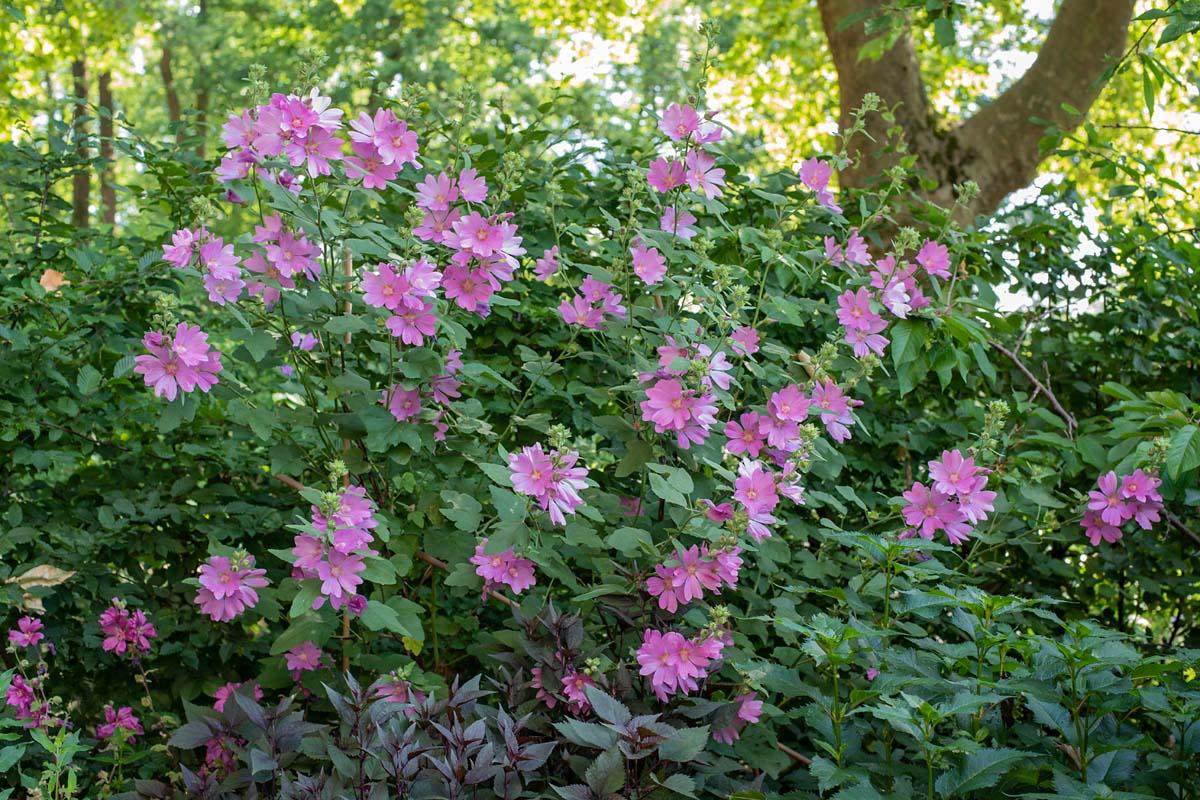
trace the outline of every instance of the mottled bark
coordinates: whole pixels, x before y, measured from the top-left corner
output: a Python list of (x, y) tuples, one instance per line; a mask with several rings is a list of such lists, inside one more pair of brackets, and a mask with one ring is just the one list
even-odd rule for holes
[[(88, 93), (86, 77), (86, 63), (81, 55), (72, 62), (73, 102), (72, 132), (77, 154), (81, 159), (87, 159), (90, 155), (86, 137), (87, 133), (86, 124)], [(78, 228), (87, 228), (89, 224), (90, 182), (90, 169), (81, 166), (72, 177), (72, 222)]]
[(110, 225), (116, 224), (116, 192), (114, 183), (113, 164), (115, 151), (113, 142), (114, 132), (114, 103), (111, 88), (111, 72), (105, 71), (98, 78), (98, 106), (100, 110), (99, 128), (100, 132), (100, 154), (103, 161), (100, 176), (101, 213), (103, 222)]
[[(917, 156), (918, 166), (938, 184), (927, 196), (945, 207), (953, 201), (953, 184), (973, 180), (982, 188), (978, 197), (959, 215), (965, 219), (994, 211), (1009, 193), (1030, 184), (1043, 157), (1037, 144), (1045, 133), (1045, 124), (1031, 119), (1048, 120), (1064, 131), (1075, 129), (1101, 91), (1100, 77), (1124, 49), (1135, 0), (1064, 0), (1033, 65), (1018, 81), (968, 119), (958, 122), (940, 119), (929, 107), (912, 38), (905, 32), (879, 60), (858, 59), (861, 47), (873, 37), (866, 30), (867, 17), (885, 7), (885, 0), (817, 0), (839, 80), (841, 125), (845, 128), (864, 95), (874, 91), (888, 107), (897, 105), (896, 121), (904, 129), (908, 150)], [(864, 187), (897, 162), (898, 153), (884, 147), (885, 123), (874, 117), (865, 131), (874, 141), (860, 135), (850, 144), (857, 163), (840, 176), (845, 186)], [(1062, 110), (1064, 102), (1081, 111), (1077, 117)]]

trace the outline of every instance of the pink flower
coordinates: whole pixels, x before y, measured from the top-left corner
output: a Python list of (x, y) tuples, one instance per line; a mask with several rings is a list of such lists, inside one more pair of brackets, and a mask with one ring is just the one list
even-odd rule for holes
[(944, 528), (952, 544), (959, 544), (969, 532), (969, 526), (965, 526), (965, 518), (958, 506), (945, 494), (935, 489), (931, 489), (918, 482), (914, 482), (913, 487), (902, 495), (909, 503), (901, 509), (906, 524), (918, 529), (922, 538), (931, 539), (934, 532)]
[(18, 620), (17, 628), (8, 630), (8, 642), (18, 647), (34, 647), (45, 637), (42, 631), (44, 626), (40, 620), (30, 616), (23, 616)]
[(1142, 469), (1137, 469), (1130, 475), (1124, 477), (1121, 486), (1121, 494), (1125, 499), (1143, 503), (1148, 502), (1161, 502), (1162, 498), (1157, 489), (1161, 484), (1161, 480), (1155, 475), (1145, 473)]
[(382, 154), (373, 144), (360, 142), (352, 142), (353, 156), (346, 158), (346, 176), (352, 179), (361, 178), (364, 188), (373, 189), (385, 189), (389, 181), (395, 180), (401, 166), (396, 163), (385, 163)]
[(660, 121), (660, 129), (671, 139), (675, 141), (686, 139), (699, 129), (701, 120), (699, 114), (691, 105), (672, 103), (665, 111)]
[(238, 266), (240, 259), (234, 254), (234, 248), (232, 244), (224, 244), (222, 238), (218, 237), (204, 244), (199, 248), (200, 265), (209, 273), (219, 278), (236, 278), (239, 273)]
[(428, 301), (418, 307), (405, 307), (397, 310), (396, 314), (388, 318), (385, 324), (391, 334), (405, 344), (419, 346), (423, 344), (426, 337), (431, 337), (435, 334), (437, 318), (433, 312), (434, 305)]
[(254, 557), (240, 552), (232, 557), (216, 556), (210, 557), (199, 569), (200, 588), (194, 600), (200, 607), (202, 613), (207, 614), (213, 621), (228, 622), (257, 605), (259, 598), (256, 590), (268, 585), (264, 569), (254, 567)]
[(949, 263), (949, 256), (947, 247), (931, 240), (925, 240), (916, 257), (917, 263), (923, 267), (929, 275), (946, 279), (950, 278)]
[(621, 303), (622, 295), (615, 292), (609, 284), (589, 276), (584, 279), (580, 287), (580, 293), (571, 298), (560, 303), (558, 310), (565, 323), (575, 325), (594, 330), (603, 330), (606, 317), (625, 320), (628, 311)]
[(491, 297), (499, 287), (486, 269), (478, 269), (472, 270), (457, 264), (452, 264), (445, 269), (443, 281), (446, 299), (454, 300), (459, 307), (472, 312), (485, 311)]
[(815, 158), (809, 158), (801, 163), (800, 176), (803, 184), (814, 191), (819, 204), (837, 213), (841, 213), (842, 209), (836, 202), (832, 193), (828, 188), (829, 182), (832, 175), (832, 168), (829, 163)]
[(352, 141), (368, 143), (377, 148), (383, 163), (399, 167), (407, 162), (417, 166), (418, 137), (416, 133), (408, 130), (406, 123), (397, 119), (390, 110), (380, 109), (372, 116), (364, 112), (350, 123), (351, 130), (349, 135)]
[(732, 744), (740, 738), (740, 731), (747, 724), (754, 724), (760, 720), (763, 706), (762, 701), (757, 699), (753, 693), (745, 693), (735, 698), (737, 708), (733, 718), (730, 723), (713, 731), (713, 739), (724, 744)]
[(775, 419), (799, 422), (807, 418), (811, 402), (802, 392), (796, 384), (791, 384), (772, 394), (767, 405), (768, 411)]
[(559, 267), (558, 257), (560, 248), (556, 245), (546, 250), (540, 258), (536, 260), (534, 273), (538, 280), (545, 282), (558, 271)]
[(343, 141), (323, 128), (313, 127), (303, 139), (294, 139), (284, 147), (284, 153), (293, 167), (305, 166), (309, 174), (316, 176), (331, 174), (332, 168), (330, 162), (340, 160)]
[(237, 302), (247, 284), (238, 276), (219, 278), (214, 273), (210, 272), (203, 276), (203, 284), (208, 293), (208, 299), (212, 302), (222, 306), (230, 302)]
[(293, 680), (298, 681), (303, 672), (319, 670), (324, 666), (322, 651), (312, 641), (305, 641), (288, 650), (285, 656), (286, 666), (291, 671)]
[(1124, 536), (1120, 527), (1105, 522), (1097, 512), (1089, 510), (1083, 513), (1081, 524), (1092, 545), (1097, 546), (1102, 540), (1110, 544), (1117, 542)]
[(719, 504), (714, 504), (711, 499), (703, 499), (699, 502), (706, 508), (706, 517), (711, 521), (718, 523), (722, 523), (732, 518), (733, 514), (733, 508), (731, 504), (727, 502)]
[(686, 450), (693, 444), (701, 444), (707, 439), (711, 426), (715, 424), (716, 405), (714, 396), (710, 394), (699, 394), (696, 390), (684, 387), (681, 382), (673, 379), (659, 379), (646, 393), (646, 399), (640, 403), (643, 419), (654, 424), (657, 433), (671, 431), (676, 434), (677, 445)]
[(99, 626), (105, 637), (102, 643), (103, 650), (121, 656), (128, 652), (135, 657), (150, 650), (150, 639), (156, 638), (157, 633), (155, 628), (140, 609), (131, 611), (114, 597), (111, 606), (102, 613), (99, 619)]
[(375, 272), (365, 272), (362, 279), (363, 299), (368, 306), (380, 308), (395, 309), (400, 306), (405, 297), (409, 287), (408, 282), (394, 271), (391, 265), (384, 263), (379, 263)]
[(553, 524), (566, 525), (565, 514), (574, 515), (577, 508), (583, 504), (579, 491), (587, 487), (587, 467), (577, 466), (578, 453), (555, 450), (545, 451), (539, 443), (508, 455), (511, 482), (516, 492), (534, 498), (542, 509), (547, 511)]
[(571, 703), (572, 713), (579, 715), (586, 713), (590, 708), (590, 703), (587, 698), (586, 687), (596, 685), (595, 681), (590, 675), (570, 669), (562, 677), (562, 690), (564, 695)]
[(812, 389), (811, 402), (818, 407), (821, 420), (832, 439), (840, 443), (850, 438), (849, 426), (855, 424), (850, 410), (851, 406), (861, 405), (861, 401), (853, 400), (847, 397), (841, 389), (833, 381), (826, 380)]
[(729, 421), (724, 430), (724, 435), (728, 438), (725, 448), (729, 453), (737, 455), (745, 453), (752, 458), (758, 457), (765, 443), (760, 416), (753, 412), (746, 412), (740, 415), (739, 421)]
[(420, 414), (421, 408), (420, 389), (406, 389), (400, 384), (396, 384), (388, 389), (384, 390), (382, 402), (397, 421), (401, 422), (415, 418)]
[[(215, 702), (213, 708), (219, 712), (223, 712), (227, 702), (244, 684), (241, 682), (229, 682), (217, 689), (214, 693)], [(264, 695), (260, 686), (256, 682), (251, 685), (251, 693), (256, 701), (261, 701)]]
[(17, 720), (26, 720), (26, 728), (36, 728), (41, 727), (49, 721), (48, 710), (45, 704), (39, 704), (33, 688), (20, 673), (14, 673), (5, 694), (5, 703), (14, 709), (14, 715)]
[(960, 451), (956, 450), (943, 451), (941, 460), (929, 462), (929, 474), (934, 483), (934, 488), (947, 495), (956, 495), (970, 492), (975, 486), (975, 479), (980, 470), (975, 464), (972, 457), (964, 457)]
[(173, 339), (169, 344), (163, 334), (155, 331), (147, 332), (142, 342), (150, 354), (136, 356), (134, 372), (143, 375), (146, 386), (153, 387), (155, 395), (173, 401), (181, 389), (185, 394), (198, 387), (206, 393), (216, 382), (215, 375), (221, 371), (220, 355), (215, 351), (210, 352), (200, 330), (181, 322)]
[(327, 597), (343, 599), (356, 594), (356, 589), (363, 581), (359, 574), (365, 570), (365, 563), (360, 555), (342, 553), (335, 549), (326, 553), (326, 559), (318, 563), (316, 568), (317, 576), (321, 583), (320, 592)]
[(831, 236), (825, 236), (823, 240), (826, 259), (834, 266), (839, 266), (845, 262), (845, 258), (841, 246), (837, 242), (835, 238)]
[(179, 270), (188, 266), (194, 253), (198, 250), (200, 243), (199, 232), (181, 228), (172, 235), (172, 245), (162, 245), (163, 253), (163, 260)]
[(843, 338), (846, 343), (851, 345), (854, 355), (859, 358), (864, 358), (871, 353), (882, 357), (889, 342), (887, 338), (881, 335), (862, 328), (848, 329)]
[(660, 564), (655, 566), (655, 574), (646, 580), (647, 593), (658, 599), (658, 606), (669, 613), (675, 613), (681, 603), (687, 602), (683, 592), (684, 575), (680, 569)]
[(294, 538), (294, 546), (292, 552), (295, 558), (294, 566), (302, 570), (313, 570), (324, 556), (325, 547), (322, 541), (314, 536), (303, 534), (297, 534)]
[(738, 476), (735, 480), (734, 498), (745, 508), (748, 513), (763, 512), (770, 513), (777, 506), (779, 501), (775, 477), (772, 473), (765, 469), (760, 462), (750, 459), (743, 459), (739, 465)]
[(516, 235), (517, 227), (497, 217), (486, 218), (473, 210), (469, 215), (455, 222), (452, 227), (453, 235), (452, 247), (485, 259), (496, 254), (512, 258), (525, 252), (520, 246), (522, 238)]
[(426, 210), (436, 212), (446, 212), (459, 196), (459, 189), (455, 181), (443, 171), (436, 176), (428, 173), (422, 182), (418, 183), (415, 188), (417, 206)]
[(485, 538), (478, 543), (474, 555), (468, 560), (476, 566), (476, 574), (484, 579), (484, 593), (500, 584), (507, 585), (514, 593), (518, 594), (534, 585), (536, 581), (532, 562), (527, 559), (517, 557), (511, 548), (499, 553), (489, 555), (485, 551), (488, 540)]
[(1134, 506), (1126, 501), (1121, 492), (1121, 486), (1115, 472), (1110, 471), (1104, 475), (1100, 476), (1097, 481), (1098, 490), (1089, 491), (1088, 509), (1099, 512), (1102, 521), (1110, 525), (1119, 526), (1134, 516)]
[(656, 284), (662, 280), (667, 271), (666, 260), (656, 248), (643, 245), (636, 241), (631, 250), (633, 269), (636, 275), (648, 285)]
[(709, 200), (722, 196), (723, 192), (720, 187), (724, 185), (724, 178), (725, 170), (721, 168), (715, 168), (715, 157), (701, 150), (692, 150), (685, 156), (686, 170), (685, 178), (689, 186), (693, 191), (701, 193)]
[(379, 525), (375, 517), (375, 505), (362, 486), (346, 486), (339, 494), (337, 508), (328, 518), (320, 506), (314, 505), (310, 506), (311, 524), (314, 529), (326, 536), (334, 549), (342, 553), (351, 553), (370, 544), (374, 539), (370, 531)]
[(127, 740), (131, 743), (135, 741), (135, 736), (144, 734), (142, 726), (130, 707), (123, 706), (116, 710), (109, 704), (104, 707), (105, 723), (96, 727), (96, 735), (98, 739), (109, 739), (120, 729), (128, 732)]
[(759, 348), (760, 336), (757, 330), (750, 326), (741, 326), (733, 330), (729, 338), (733, 341), (732, 348), (735, 353), (748, 356), (757, 352)]
[(318, 343), (317, 337), (311, 333), (302, 333), (299, 331), (293, 331), (289, 337), (293, 347), (305, 352), (312, 351)]
[(847, 329), (861, 329), (876, 332), (882, 330), (885, 325), (882, 320), (870, 307), (871, 294), (865, 287), (861, 287), (856, 291), (848, 290), (838, 297), (838, 306), (837, 317), (840, 323)]
[(267, 259), (275, 266), (283, 277), (290, 278), (298, 274), (304, 274), (311, 280), (316, 280), (320, 273), (320, 265), (313, 257), (318, 251), (317, 246), (309, 242), (302, 231), (298, 236), (292, 231), (282, 230), (276, 244), (267, 244), (266, 249)]
[(660, 226), (662, 230), (685, 240), (689, 240), (695, 236), (697, 232), (692, 226), (697, 222), (696, 217), (686, 210), (677, 210), (672, 206), (668, 206), (660, 218)]
[(685, 180), (685, 168), (684, 163), (674, 159), (668, 160), (661, 157), (651, 163), (648, 172), (648, 182), (652, 188), (661, 193), (665, 193), (683, 184)]
[(454, 223), (462, 217), (459, 209), (451, 209), (445, 212), (427, 212), (419, 226), (413, 229), (413, 235), (422, 240), (445, 244), (447, 236)]
[(853, 228), (846, 243), (844, 252), (846, 261), (852, 264), (863, 266), (869, 266), (871, 263), (871, 258), (867, 249), (865, 239), (859, 235), (858, 228)]
[(463, 200), (468, 203), (481, 203), (486, 200), (488, 192), (486, 180), (478, 175), (475, 169), (467, 168), (460, 171), (457, 182), (458, 187)]
[(986, 489), (988, 482), (987, 475), (979, 475), (973, 479), (969, 489), (958, 493), (959, 507), (966, 519), (973, 524), (977, 524), (985, 520), (988, 513), (994, 510), (994, 503), (997, 493)]

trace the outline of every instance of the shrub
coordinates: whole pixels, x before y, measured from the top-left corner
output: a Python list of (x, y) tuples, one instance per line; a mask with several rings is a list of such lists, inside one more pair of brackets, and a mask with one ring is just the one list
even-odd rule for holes
[[(1145, 394), (1110, 383), (1117, 420), (1077, 419), (1004, 337), (1019, 323), (996, 311), (987, 238), (955, 230), (938, 208), (903, 217), (908, 175), (897, 170), (879, 192), (836, 197), (828, 181), (845, 156), (806, 159), (798, 171), (752, 177), (722, 155), (720, 116), (675, 103), (662, 114), (658, 140), (592, 154), (510, 121), (475, 134), (438, 121), (436, 109), (408, 104), (349, 117), (316, 95), (273, 95), (228, 119), (219, 191), (184, 191), (193, 220), (132, 274), (94, 259), (94, 246), (129, 265), (134, 239), (68, 250), (79, 281), (45, 289), (26, 269), (44, 262), (41, 220), (21, 284), (4, 290), (17, 322), (3, 329), (13, 463), (6, 547), (36, 566), (6, 584), (7, 602), (45, 613), (45, 631), (16, 626), (4, 683), (14, 733), (27, 726), (37, 749), (15, 734), (0, 755), (24, 786), (61, 798), (83, 783), (148, 796), (466, 796), (715, 796), (964, 797), (1023, 791), (1031, 796), (1194, 795), (1200, 734), (1197, 651), (1136, 649), (1122, 577), (1117, 631), (1090, 618), (1114, 603), (1078, 592), (1074, 571), (1161, 538), (1200, 466), (1197, 408), (1184, 385)], [(34, 544), (39, 529), (65, 542), (58, 559)], [(1163, 629), (1164, 618), (1145, 618), (1139, 637)], [(1195, 582), (1176, 575), (1181, 608)], [(81, 675), (93, 692), (68, 694)], [(220, 709), (190, 705), (209, 693)], [(87, 430), (60, 422), (83, 413)]]

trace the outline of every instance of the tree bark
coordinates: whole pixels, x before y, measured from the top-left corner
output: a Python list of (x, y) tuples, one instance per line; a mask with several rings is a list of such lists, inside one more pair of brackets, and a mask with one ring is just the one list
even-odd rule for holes
[[(86, 79), (86, 66), (83, 56), (79, 55), (72, 63), (73, 92), (74, 96), (73, 103), (72, 132), (77, 155), (82, 159), (87, 159), (90, 155), (86, 139), (87, 132), (85, 120), (87, 113), (88, 91)], [(90, 182), (90, 169), (81, 165), (72, 177), (72, 222), (78, 228), (87, 228), (89, 224)]]
[[(1124, 49), (1135, 0), (1064, 0), (1034, 63), (1019, 80), (969, 118), (958, 123), (938, 118), (929, 108), (913, 41), (908, 32), (902, 32), (894, 45), (877, 60), (859, 60), (859, 51), (873, 36), (867, 32), (867, 19), (884, 8), (887, 0), (817, 0), (839, 81), (840, 125), (846, 130), (865, 93), (875, 92), (888, 107), (896, 106), (896, 124), (903, 128), (908, 151), (916, 156), (919, 169), (938, 184), (924, 196), (947, 208), (954, 200), (953, 184), (973, 179), (982, 190), (969, 206), (959, 211), (960, 222), (994, 211), (1009, 193), (1030, 184), (1043, 157), (1038, 144), (1047, 126), (1031, 118), (1046, 119), (1065, 132), (1078, 126), (1102, 89), (1100, 77)], [(902, 154), (886, 146), (886, 124), (876, 116), (867, 123), (866, 136), (856, 137), (849, 146), (856, 164), (839, 176), (846, 187), (865, 187), (898, 161)], [(1081, 112), (1075, 116), (1061, 109), (1065, 102)]]
[(182, 109), (180, 99), (174, 81), (172, 70), (172, 52), (169, 46), (164, 44), (161, 51), (159, 66), (159, 70), (165, 93), (169, 121), (176, 130), (177, 142), (181, 132), (178, 127), (182, 117)]
[(109, 225), (115, 225), (116, 215), (116, 191), (114, 183), (113, 164), (115, 152), (114, 143), (114, 103), (111, 88), (111, 73), (107, 71), (100, 74), (98, 82), (98, 103), (100, 111), (100, 154), (103, 161), (100, 176), (101, 210), (103, 222)]

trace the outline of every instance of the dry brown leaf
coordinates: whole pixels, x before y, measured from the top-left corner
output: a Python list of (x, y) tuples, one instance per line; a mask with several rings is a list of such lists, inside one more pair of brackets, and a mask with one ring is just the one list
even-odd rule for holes
[(51, 587), (62, 584), (76, 574), (74, 571), (68, 571), (49, 565), (38, 565), (17, 576), (10, 577), (5, 583), (16, 584), (23, 590), (22, 604), (26, 610), (44, 612), (44, 607), (40, 599), (29, 593), (28, 589)]

